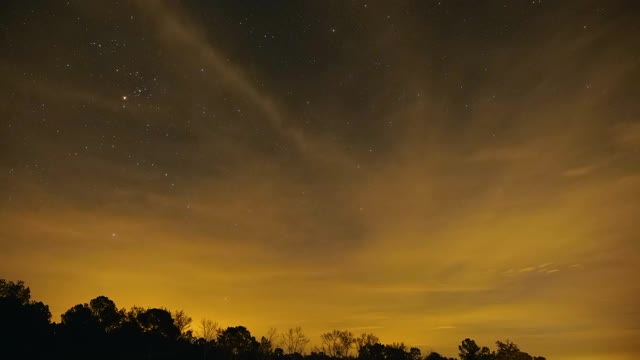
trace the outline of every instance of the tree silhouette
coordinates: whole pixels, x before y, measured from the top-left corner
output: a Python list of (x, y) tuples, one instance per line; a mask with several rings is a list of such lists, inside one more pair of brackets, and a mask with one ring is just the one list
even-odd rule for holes
[(190, 328), (192, 322), (192, 318), (187, 315), (183, 310), (174, 311), (172, 315), (175, 326), (177, 327), (181, 335), (191, 337), (192, 334)]
[(379, 338), (375, 335), (370, 333), (362, 333), (360, 336), (355, 339), (355, 342), (356, 350), (359, 354), (360, 349), (368, 345), (373, 345), (379, 342)]
[(213, 321), (209, 319), (203, 318), (200, 322), (200, 328), (201, 336), (198, 343), (202, 350), (202, 355), (205, 360), (209, 357), (208, 356), (215, 344), (215, 341), (219, 333), (218, 323)]
[(65, 312), (61, 317), (61, 325), (59, 329), (60, 337), (60, 346), (68, 356), (95, 356), (95, 349), (100, 349), (104, 338), (104, 330), (100, 325), (98, 318), (94, 316), (95, 315), (87, 303), (75, 305)]
[(498, 348), (497, 352), (495, 354), (495, 360), (518, 360), (522, 359), (521, 353), (518, 347), (513, 343), (508, 340), (505, 342), (497, 341), (496, 344)]
[(22, 281), (13, 282), (0, 279), (0, 339), (5, 346), (1, 346), (1, 351), (15, 356), (26, 357), (36, 357), (43, 353), (47, 347), (51, 346), (51, 339), (54, 332), (50, 322), (51, 316), (48, 306), (41, 302), (32, 301), (30, 290)]
[(361, 360), (382, 360), (386, 359), (385, 350), (385, 345), (378, 343), (373, 344), (368, 344), (364, 346), (359, 350), (359, 354), (358, 358)]
[(406, 352), (406, 347), (404, 343), (394, 343), (385, 346), (385, 354), (387, 360), (409, 360), (409, 355), (407, 351)]
[(507, 339), (505, 342), (498, 341), (496, 342), (497, 350), (495, 354), (495, 359), (498, 360), (544, 360), (544, 357), (534, 357), (524, 352), (520, 351), (517, 345)]
[(412, 347), (409, 351), (409, 359), (412, 360), (422, 360), (421, 350), (419, 348)]
[(116, 327), (122, 320), (124, 313), (118, 310), (114, 302), (105, 296), (100, 296), (90, 300), (89, 307), (94, 317), (105, 331), (109, 331)]
[(333, 331), (321, 334), (322, 347), (322, 351), (328, 355), (332, 357), (348, 357), (351, 347), (355, 344), (355, 340), (351, 332), (344, 330), (333, 330)]
[(219, 334), (217, 341), (221, 351), (225, 358), (236, 360), (244, 360), (257, 358), (259, 348), (259, 344), (246, 328), (242, 326), (237, 326), (235, 327), (229, 327)]
[[(220, 330), (215, 322), (203, 318), (201, 325), (201, 331), (196, 339), (189, 327), (192, 319), (182, 311), (171, 312), (163, 308), (146, 308), (134, 306), (129, 309), (118, 309), (115, 303), (106, 296), (99, 296), (86, 303), (77, 304), (62, 314), (60, 324), (51, 323), (51, 315), (48, 308), (44, 303), (31, 300), (30, 289), (21, 281), (13, 282), (0, 279), (0, 359), (48, 359), (55, 360), (88, 358), (102, 360), (121, 359), (126, 360), (153, 359), (208, 360), (320, 360), (352, 359), (351, 348), (357, 348), (357, 360), (455, 360), (433, 352), (423, 358), (419, 349), (415, 347), (409, 348), (402, 343), (382, 344), (374, 334), (363, 334), (356, 338), (347, 330), (335, 330), (322, 334), (320, 338), (322, 346), (303, 356), (304, 348), (310, 342), (300, 327), (292, 328), (280, 335), (281, 347), (275, 347), (274, 341), (278, 338), (276, 329), (271, 329), (258, 342), (244, 326), (235, 326)], [(458, 348), (461, 360), (547, 360), (543, 357), (529, 355), (509, 340), (496, 342), (496, 351), (492, 352), (486, 347), (481, 347), (473, 340), (466, 338)]]
[(215, 340), (219, 332), (219, 328), (218, 323), (206, 318), (201, 320), (200, 324), (200, 328), (201, 336), (205, 341), (210, 342)]
[(27, 304), (31, 301), (30, 288), (25, 286), (24, 281), (11, 282), (13, 281), (7, 281), (4, 279), (0, 279), (0, 299), (3, 299), (5, 301), (11, 301), (21, 305)]
[(474, 340), (468, 339), (463, 340), (459, 347), (459, 355), (461, 360), (487, 360), (492, 358), (492, 355), (490, 351), (487, 347), (479, 347)]
[(456, 360), (454, 359), (445, 357), (436, 352), (432, 352), (423, 359), (425, 360)]
[(303, 353), (306, 346), (310, 340), (306, 336), (302, 330), (303, 329), (299, 326), (295, 328), (291, 328), (286, 332), (281, 335), (281, 344), (288, 354), (300, 353), (301, 354)]
[(260, 348), (261, 358), (265, 359), (270, 357), (273, 353), (274, 349), (274, 341), (277, 336), (277, 330), (274, 328), (270, 328), (265, 335), (261, 337), (259, 348)]

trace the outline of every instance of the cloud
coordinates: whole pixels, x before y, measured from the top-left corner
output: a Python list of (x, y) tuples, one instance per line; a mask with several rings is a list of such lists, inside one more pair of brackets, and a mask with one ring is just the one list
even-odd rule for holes
[(523, 147), (513, 146), (515, 147), (507, 147), (485, 148), (479, 150), (470, 157), (470, 161), (511, 161), (524, 159), (532, 156), (535, 154), (528, 154), (529, 150)]
[(588, 165), (584, 166), (565, 170), (562, 175), (569, 177), (576, 177), (588, 175), (597, 169), (597, 165)]
[[(351, 9), (367, 31), (354, 27), (345, 42), (324, 41), (322, 49), (301, 47), (284, 75), (264, 65), (261, 57), (231, 58), (233, 52), (196, 25), (197, 15), (175, 3), (139, 2), (133, 21), (126, 10), (120, 29), (131, 41), (120, 57), (104, 59), (84, 48), (78, 50), (87, 64), (107, 64), (89, 71), (32, 82), (17, 74), (5, 86), (20, 95), (1, 105), (13, 125), (3, 138), (1, 164), (0, 184), (7, 192), (0, 214), (8, 225), (0, 228), (0, 273), (25, 279), (57, 315), (74, 304), (105, 292), (121, 306), (137, 304), (183, 308), (195, 318), (208, 317), (229, 325), (244, 324), (257, 334), (271, 326), (283, 328), (302, 324), (311, 337), (335, 327), (374, 330), (384, 340), (436, 346), (452, 352), (459, 340), (470, 336), (485, 344), (510, 336), (523, 348), (553, 356), (563, 352), (568, 340), (578, 347), (586, 329), (605, 329), (588, 337), (601, 348), (620, 345), (636, 335), (637, 314), (632, 306), (640, 291), (630, 280), (638, 271), (637, 212), (640, 185), (634, 152), (638, 144), (638, 123), (627, 118), (635, 109), (626, 95), (637, 93), (632, 51), (623, 29), (630, 24), (620, 20), (593, 32), (573, 23), (559, 29), (547, 16), (525, 20), (511, 17), (510, 35), (490, 44), (476, 37), (483, 31), (447, 30), (446, 24), (410, 20), (389, 24), (385, 11), (400, 11), (391, 6), (361, 17)], [(120, 95), (157, 76), (149, 97), (134, 97), (123, 110)], [(139, 59), (140, 76), (122, 76), (111, 67), (123, 59)], [(17, 68), (50, 74), (47, 63), (20, 63)], [(266, 81), (253, 81), (256, 73), (295, 90), (289, 95)], [(221, 8), (215, 10), (216, 21), (236, 21)], [(238, 33), (230, 32), (229, 43), (242, 48)], [(44, 60), (44, 46), (28, 48)], [(91, 5), (84, 17), (102, 18)], [(531, 32), (532, 23), (543, 24), (541, 32)], [(105, 80), (85, 80), (100, 72)], [(311, 57), (324, 65), (306, 64)], [(444, 33), (460, 37), (450, 42)]]
[(624, 122), (618, 123), (612, 127), (612, 131), (614, 139), (616, 145), (623, 149), (637, 152), (640, 147), (640, 121), (628, 121)]
[(445, 326), (438, 326), (431, 329), (434, 330), (446, 330), (453, 329), (457, 328), (455, 326), (447, 325)]

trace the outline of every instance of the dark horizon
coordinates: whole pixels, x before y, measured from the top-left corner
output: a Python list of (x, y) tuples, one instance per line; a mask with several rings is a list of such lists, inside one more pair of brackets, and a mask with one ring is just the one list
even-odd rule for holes
[[(62, 314), (60, 322), (51, 321), (52, 316), (46, 304), (31, 298), (31, 290), (24, 282), (0, 279), (0, 340), (4, 354), (20, 358), (33, 359), (40, 358), (65, 359), (91, 356), (95, 359), (134, 359), (143, 357), (149, 359), (278, 360), (330, 360), (347, 359), (370, 360), (457, 360), (430, 349), (422, 356), (423, 349), (402, 342), (383, 345), (374, 333), (366, 332), (355, 334), (349, 330), (334, 329), (321, 334), (319, 343), (315, 345), (300, 326), (282, 330), (271, 328), (262, 336), (253, 336), (246, 327), (239, 325), (223, 328), (215, 321), (204, 318), (196, 322), (182, 310), (171, 310), (164, 307), (150, 308), (135, 306), (130, 309), (119, 308), (114, 301), (103, 295), (95, 297), (88, 302), (75, 305)], [(473, 339), (465, 338), (458, 347), (459, 360), (547, 360), (541, 356), (531, 356), (509, 340), (495, 342), (496, 351), (477, 344)]]
[(76, 304), (104, 294), (127, 310), (137, 304), (183, 310), (195, 319), (215, 319), (224, 328), (241, 324), (255, 334), (301, 326), (312, 340), (331, 329), (374, 333), (386, 344), (397, 342), (453, 350), (467, 337), (487, 346), (508, 338), (530, 353), (556, 360), (632, 360), (639, 342), (640, 245), (637, 219), (640, 209), (640, 91), (640, 1), (628, 0), (549, 0), (301, 1), (161, 0), (71, 1), (7, 1), (0, 3), (0, 163), (0, 278), (25, 281), (56, 318)]

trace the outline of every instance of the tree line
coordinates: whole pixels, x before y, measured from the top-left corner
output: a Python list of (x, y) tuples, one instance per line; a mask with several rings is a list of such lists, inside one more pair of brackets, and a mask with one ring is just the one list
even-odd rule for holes
[[(240, 360), (340, 360), (344, 359), (371, 360), (457, 360), (432, 352), (423, 357), (419, 348), (405, 346), (403, 343), (381, 344), (374, 334), (353, 335), (349, 330), (333, 330), (320, 335), (321, 345), (307, 350), (310, 341), (300, 326), (279, 333), (273, 328), (258, 340), (243, 326), (220, 328), (216, 322), (205, 318), (196, 325), (184, 311), (173, 311), (163, 308), (145, 308), (135, 306), (129, 309), (117, 308), (116, 304), (106, 296), (99, 296), (86, 303), (75, 305), (63, 314), (59, 323), (51, 322), (51, 314), (47, 305), (31, 299), (30, 289), (21, 281), (14, 282), (0, 279), (0, 359), (149, 359)], [(520, 350), (517, 345), (509, 341), (497, 341), (495, 350), (479, 346), (474, 340), (464, 339), (458, 348), (460, 360), (547, 360), (543, 357), (530, 355)], [(192, 326), (198, 328), (198, 335), (194, 333)]]

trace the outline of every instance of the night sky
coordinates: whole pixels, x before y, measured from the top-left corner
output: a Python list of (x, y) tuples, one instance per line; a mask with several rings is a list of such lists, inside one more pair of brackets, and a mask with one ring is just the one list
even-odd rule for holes
[(69, 307), (104, 294), (121, 306), (161, 306), (184, 310), (196, 320), (207, 316), (224, 326), (245, 325), (259, 338), (271, 326), (282, 330), (300, 325), (317, 346), (321, 332), (337, 329), (376, 333), (384, 343), (396, 341), (453, 356), (461, 340), (469, 336), (485, 346), (508, 337), (526, 351), (556, 359), (632, 359), (640, 339), (640, 227), (640, 3), (636, 1), (398, 1), (3, 1), (0, 9), (0, 278), (26, 280), (35, 298), (49, 304), (55, 320)]

